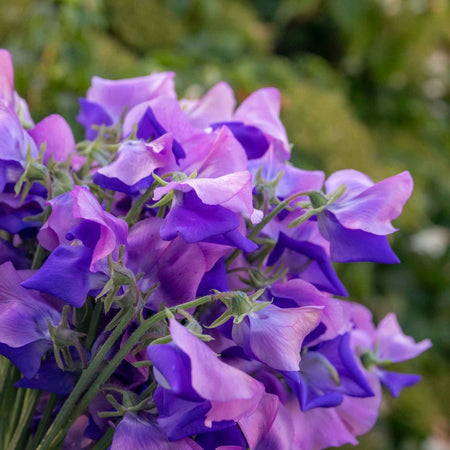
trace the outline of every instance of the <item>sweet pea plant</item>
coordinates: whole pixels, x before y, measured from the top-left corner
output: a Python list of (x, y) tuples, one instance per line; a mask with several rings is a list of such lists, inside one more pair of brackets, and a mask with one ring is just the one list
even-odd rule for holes
[(63, 118), (54, 114), (34, 125), (25, 101), (15, 93), (11, 54), (0, 50), (0, 313), (0, 415), (0, 448), (11, 449), (318, 449), (352, 443), (375, 424), (381, 400), (381, 384), (396, 398), (404, 387), (416, 384), (420, 376), (392, 371), (391, 364), (415, 357), (431, 346), (429, 339), (418, 343), (403, 333), (394, 314), (388, 314), (376, 327), (367, 308), (341, 298), (348, 296), (331, 263), (368, 261), (391, 264), (399, 262), (386, 237), (396, 230), (390, 222), (398, 217), (414, 185), (408, 171), (376, 183), (356, 170), (341, 170), (326, 178), (323, 172), (302, 170), (289, 164), (290, 145), (279, 116), (280, 94), (274, 87), (254, 91), (238, 108), (231, 88), (221, 81), (198, 100), (177, 99), (172, 72), (156, 73), (140, 78), (113, 81), (94, 77), (85, 99), (81, 99), (78, 120), (86, 129), (86, 139), (76, 145), (70, 128)]

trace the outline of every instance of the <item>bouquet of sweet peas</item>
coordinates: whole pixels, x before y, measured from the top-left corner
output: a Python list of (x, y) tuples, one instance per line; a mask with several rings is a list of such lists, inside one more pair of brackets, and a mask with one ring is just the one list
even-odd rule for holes
[(323, 172), (298, 169), (289, 163), (290, 145), (279, 116), (280, 94), (275, 88), (259, 89), (237, 106), (233, 92), (224, 81), (217, 84), (198, 100), (177, 99), (172, 72), (155, 73), (139, 78), (114, 81), (94, 77), (85, 99), (81, 99), (78, 120), (86, 129), (86, 139), (76, 145), (70, 128), (63, 118), (54, 114), (34, 125), (25, 101), (15, 93), (12, 61), (9, 52), (0, 49), (0, 355), (0, 447), (7, 449), (318, 449), (352, 443), (375, 424), (381, 400), (381, 384), (396, 398), (403, 388), (418, 383), (420, 376), (392, 371), (391, 364), (415, 357), (431, 346), (429, 339), (418, 343), (403, 333), (394, 314), (388, 314), (376, 327), (366, 307), (341, 298), (348, 296), (331, 263), (368, 261), (390, 264), (399, 262), (386, 237), (396, 230), (390, 222), (398, 217), (414, 186), (408, 171), (376, 183), (356, 170), (341, 170), (326, 178)]

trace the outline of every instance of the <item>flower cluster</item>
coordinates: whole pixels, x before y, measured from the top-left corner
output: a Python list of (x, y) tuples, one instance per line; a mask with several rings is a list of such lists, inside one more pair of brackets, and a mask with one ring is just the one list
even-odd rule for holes
[(392, 371), (391, 364), (415, 357), (431, 346), (429, 339), (418, 343), (403, 334), (394, 313), (388, 315), (375, 327), (370, 313), (364, 306), (341, 299), (348, 294), (334, 269), (332, 262), (399, 263), (386, 237), (397, 230), (392, 225), (411, 194), (413, 183), (408, 171), (376, 183), (356, 170), (341, 170), (326, 178), (323, 172), (298, 169), (289, 163), (290, 145), (279, 116), (280, 94), (274, 87), (257, 90), (237, 107), (232, 88), (220, 81), (199, 100), (177, 99), (172, 73), (156, 73), (140, 78), (113, 81), (94, 77), (77, 119), (85, 128), (86, 140), (76, 144), (65, 119), (55, 114), (34, 125), (25, 102), (14, 91), (13, 68), (9, 52), (1, 50), (0, 61), (0, 352), (23, 373), (15, 387), (36, 390), (36, 405), (23, 436), (37, 448), (86, 448), (98, 441), (112, 449), (319, 449), (353, 443), (376, 423), (383, 384), (394, 397), (421, 377)]

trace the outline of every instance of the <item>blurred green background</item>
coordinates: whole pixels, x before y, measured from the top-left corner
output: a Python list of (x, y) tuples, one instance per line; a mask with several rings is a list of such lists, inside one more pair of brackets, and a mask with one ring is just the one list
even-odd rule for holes
[(450, 382), (450, 128), (450, 5), (447, 0), (145, 0), (68, 0), (62, 1), (0, 0), (0, 46), (10, 50), (14, 58), (17, 91), (28, 101), (35, 122), (54, 111), (62, 114), (71, 124), (77, 137), (82, 138), (82, 130), (75, 121), (78, 108), (78, 97), (83, 96), (93, 75), (115, 78), (145, 75), (154, 70), (174, 70), (177, 74), (177, 91), (184, 96), (197, 96), (222, 78), (234, 87), (239, 101), (261, 86), (273, 85), (282, 90), (282, 117), (294, 146), (293, 161), (305, 169), (324, 169), (327, 173), (344, 168), (361, 169), (377, 181), (408, 169), (415, 179), (416, 190), (396, 225), (402, 230), (393, 236), (392, 243), (402, 262), (400, 266), (382, 266), (373, 264), (341, 265), (338, 269), (352, 297), (369, 306), (378, 321), (391, 310), (396, 312), (405, 331), (419, 340), (430, 336), (435, 346), (416, 361), (404, 363), (401, 370), (421, 373), (425, 378), (419, 385), (406, 391), (394, 402), (386, 395), (378, 425), (360, 441), (363, 449), (422, 449), (439, 450), (449, 448)]

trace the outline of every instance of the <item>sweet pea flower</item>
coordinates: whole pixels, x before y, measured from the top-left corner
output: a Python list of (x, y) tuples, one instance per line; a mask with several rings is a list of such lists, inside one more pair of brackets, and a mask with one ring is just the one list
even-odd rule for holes
[(48, 321), (54, 326), (59, 324), (61, 317), (60, 311), (42, 297), (21, 287), (22, 278), (10, 261), (0, 265), (0, 353), (12, 361), (27, 378), (31, 378), (39, 371), (42, 356), (54, 346), (48, 329)]
[(306, 352), (302, 355), (299, 370), (291, 372), (283, 372), (286, 380), (298, 397), (302, 411), (306, 411), (315, 408), (336, 406), (342, 403), (345, 395), (355, 397), (369, 397), (375, 395), (368, 382), (364, 373), (359, 367), (350, 342), (350, 332), (330, 340), (324, 341), (313, 347), (308, 348)]
[(128, 110), (139, 104), (160, 96), (172, 98), (176, 98), (173, 79), (175, 73), (169, 72), (153, 72), (152, 74), (142, 77), (119, 80), (110, 80), (97, 77), (92, 78), (91, 86), (88, 90), (86, 99), (80, 99), (81, 112), (76, 119), (86, 128), (86, 139), (94, 139), (98, 133), (91, 125), (104, 125), (108, 126), (117, 123), (123, 113)]
[(242, 322), (233, 325), (232, 336), (235, 343), (243, 347), (247, 354), (254, 357), (260, 361), (277, 370), (292, 371), (298, 370), (300, 362), (300, 352), (303, 340), (319, 323), (323, 308), (317, 306), (292, 308), (280, 308), (274, 305), (267, 305), (263, 309), (249, 313)]
[(413, 338), (405, 335), (402, 330), (394, 313), (388, 314), (384, 319), (380, 321), (377, 328), (373, 327), (371, 312), (361, 305), (354, 305), (354, 319), (356, 328), (353, 333), (355, 344), (358, 350), (370, 371), (376, 374), (381, 382), (389, 391), (393, 397), (398, 397), (403, 389), (403, 388), (413, 386), (418, 383), (421, 379), (420, 375), (401, 373), (386, 370), (386, 366), (392, 363), (402, 362), (416, 357), (431, 347), (433, 343), (428, 339), (416, 343)]
[(292, 449), (291, 445), (294, 425), (288, 411), (277, 396), (273, 394), (265, 393), (256, 411), (249, 416), (240, 420), (239, 425), (245, 436), (250, 450), (279, 449)]
[(256, 249), (256, 245), (243, 237), (238, 230), (240, 223), (238, 214), (247, 214), (253, 222), (258, 222), (261, 218), (261, 212), (253, 208), (252, 197), (251, 176), (249, 172), (244, 171), (215, 178), (208, 178), (188, 179), (180, 181), (172, 181), (165, 186), (156, 188), (153, 199), (158, 200), (171, 191), (176, 190), (172, 207), (161, 228), (161, 238), (168, 240), (174, 239), (179, 233), (187, 243), (203, 241), (236, 246), (248, 252)]
[(126, 244), (128, 226), (124, 221), (103, 210), (96, 199), (86, 187), (76, 186), (71, 192), (63, 194), (47, 202), (53, 207), (49, 218), (40, 231), (38, 237), (39, 241), (43, 247), (50, 251), (54, 250), (58, 245), (69, 244), (75, 239), (79, 239), (85, 246), (93, 249), (93, 253), (90, 268), (92, 269), (95, 263), (110, 254), (120, 246)]
[(373, 375), (369, 374), (367, 376), (371, 387), (375, 394), (374, 396), (365, 398), (344, 396), (342, 403), (336, 407), (318, 408), (302, 411), (296, 397), (292, 395), (285, 404), (294, 425), (291, 444), (293, 450), (299, 448), (306, 450), (321, 450), (331, 447), (337, 447), (349, 443), (353, 445), (359, 444), (355, 437), (366, 433), (372, 428), (377, 419), (382, 396), (379, 384)]
[(164, 301), (169, 306), (173, 306), (183, 302), (195, 299), (196, 292), (205, 273), (211, 270), (219, 258), (227, 251), (227, 247), (201, 243), (188, 244), (180, 237), (170, 241), (163, 241), (160, 236), (160, 229), (163, 222), (163, 218), (153, 217), (142, 220), (131, 228), (128, 238), (128, 267), (136, 274), (141, 273), (145, 274), (139, 282), (141, 290), (146, 291), (159, 282), (158, 287), (150, 297), (147, 304), (149, 308), (157, 310), (160, 304)]
[(237, 421), (255, 411), (263, 395), (264, 389), (260, 383), (242, 371), (221, 361), (211, 349), (176, 321), (171, 318), (170, 323), (170, 332), (173, 340), (173, 344), (153, 345), (147, 348), (150, 360), (154, 363), (156, 379), (166, 388), (170, 390), (178, 397), (193, 401), (204, 401), (209, 402), (209, 407), (202, 420), (203, 424), (209, 428), (213, 422), (227, 421), (232, 420)]
[(286, 132), (279, 118), (280, 108), (280, 92), (274, 88), (263, 88), (253, 93), (243, 101), (234, 113), (233, 112), (236, 103), (232, 89), (227, 83), (219, 82), (214, 86), (200, 99), (196, 101), (190, 100), (182, 100), (182, 104), (191, 124), (199, 128), (215, 130), (225, 126), (230, 129), (233, 134), (245, 150), (250, 161), (262, 157), (271, 145), (281, 155), (283, 160), (289, 159), (290, 147)]
[(117, 426), (114, 433), (113, 441), (111, 446), (111, 450), (121, 450), (127, 448), (135, 450), (201, 450), (200, 446), (190, 439), (186, 438), (172, 442), (170, 442), (165, 434), (158, 426), (149, 414), (141, 413), (142, 414), (127, 413)]
[(274, 223), (270, 228), (272, 230), (271, 235), (276, 236), (277, 242), (269, 256), (266, 263), (269, 266), (281, 264), (288, 269), (289, 276), (293, 277), (297, 277), (309, 282), (318, 288), (329, 293), (341, 296), (349, 295), (336, 273), (330, 258), (329, 242), (320, 234), (317, 222), (309, 220), (295, 228), (288, 228), (287, 224), (291, 222), (293, 218), (299, 216), (298, 211), (287, 215), (287, 216), (278, 223)]
[(233, 90), (226, 82), (220, 81), (211, 88), (201, 99), (195, 100), (182, 99), (180, 103), (190, 122), (194, 126), (205, 130), (211, 123), (231, 121), (234, 111), (236, 103)]
[(331, 193), (342, 185), (346, 185), (346, 190), (343, 195), (318, 215), (319, 230), (330, 243), (331, 258), (337, 262), (345, 262), (368, 261), (383, 263), (399, 263), (398, 259), (390, 247), (386, 236), (396, 231), (390, 222), (400, 215), (402, 208), (412, 193), (413, 183), (410, 172), (404, 172), (375, 184), (363, 173), (353, 170), (343, 170), (335, 173), (329, 177), (325, 183), (326, 192)]
[(37, 147), (40, 148), (42, 144), (46, 145), (43, 161), (44, 165), (52, 155), (55, 162), (61, 162), (66, 160), (71, 155), (77, 158), (75, 151), (75, 141), (70, 127), (66, 121), (59, 115), (53, 114), (46, 117), (32, 128), (28, 132), (33, 139)]
[(0, 191), (3, 191), (7, 183), (15, 183), (18, 179), (26, 164), (26, 156), (29, 149), (33, 157), (37, 157), (38, 151), (36, 144), (28, 133), (24, 129), (19, 119), (13, 110), (4, 102), (0, 98)]
[[(84, 304), (88, 291), (101, 288), (108, 278), (105, 273), (104, 258), (111, 254), (117, 254), (119, 247), (126, 244), (128, 228), (126, 222), (103, 210), (95, 198), (87, 188), (77, 186), (73, 191), (59, 196), (49, 202), (52, 207), (52, 212), (48, 220), (41, 229), (38, 236), (41, 245), (52, 253), (35, 275), (23, 283), (24, 287), (49, 293), (72, 305), (79, 307)], [(82, 245), (70, 245), (73, 241), (82, 243)]]
[(94, 175), (93, 179), (96, 184), (106, 189), (110, 189), (130, 194), (136, 193), (140, 190), (149, 188), (154, 180), (152, 175), (154, 171), (166, 173), (177, 169), (176, 162), (172, 151), (173, 137), (168, 133), (149, 143), (142, 141), (125, 141), (119, 148), (117, 154), (117, 158), (110, 164), (98, 170)]

